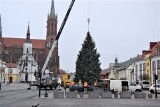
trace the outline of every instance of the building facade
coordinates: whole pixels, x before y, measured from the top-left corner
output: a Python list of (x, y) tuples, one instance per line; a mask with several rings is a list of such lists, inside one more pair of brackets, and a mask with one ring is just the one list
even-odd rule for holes
[(19, 73), (20, 75), (20, 82), (27, 82), (25, 81), (29, 82), (36, 81), (35, 73), (38, 72), (38, 65), (34, 58), (33, 59), (32, 52), (32, 43), (30, 39), (30, 35), (29, 24), (28, 26), (26, 38), (26, 40), (23, 44), (23, 54), (21, 58), (19, 59), (18, 63), (18, 67), (20, 71)]
[(140, 59), (138, 59), (135, 63), (135, 68), (134, 66), (135, 72), (134, 71), (135, 75), (135, 81), (136, 81), (142, 85), (144, 86), (142, 87), (146, 87), (145, 85), (148, 84), (147, 88), (148, 87), (152, 84), (154, 84), (154, 74), (157, 74), (159, 77), (157, 82), (160, 83), (160, 42), (150, 42), (149, 47), (150, 45), (149, 50), (143, 50)]
[[(51, 5), (51, 7), (50, 14), (48, 14), (46, 35), (46, 39), (30, 39), (30, 41), (32, 44), (32, 52), (30, 53), (33, 57), (34, 58), (38, 65), (38, 72), (40, 72), (43, 66), (50, 49), (51, 49), (51, 46), (57, 35), (57, 15), (55, 14), (54, 1), (52, 0)], [(0, 53), (2, 57), (1, 58), (4, 62), (9, 63), (13, 63), (18, 65), (18, 62), (21, 57), (22, 59), (23, 54), (23, 50), (24, 44), (26, 40), (26, 38), (16, 38), (4, 37), (4, 35), (2, 33), (2, 29), (1, 20), (0, 21)], [(48, 65), (47, 66), (50, 70), (50, 72), (53, 72), (55, 77), (58, 75), (59, 67), (59, 63), (58, 46), (58, 42), (57, 45), (54, 50), (53, 54), (50, 60)], [(22, 72), (21, 70), (20, 72)], [(1, 16), (0, 18), (1, 19)]]

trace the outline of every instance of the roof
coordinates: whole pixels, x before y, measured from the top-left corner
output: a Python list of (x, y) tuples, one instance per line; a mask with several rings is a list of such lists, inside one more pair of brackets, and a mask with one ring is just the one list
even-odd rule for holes
[(66, 72), (64, 70), (60, 69), (59, 70), (59, 74), (66, 74)]
[(5, 65), (10, 68), (17, 68), (17, 65), (19, 64), (15, 63), (6, 63), (3, 65)]
[(120, 63), (119, 64), (118, 68), (116, 68), (118, 71), (128, 68), (130, 65), (138, 59), (140, 58), (140, 56), (136, 56), (138, 57), (131, 58), (128, 60), (124, 62)]
[(107, 69), (102, 70), (100, 74), (101, 75), (108, 73), (110, 73), (111, 68), (107, 68)]
[[(22, 48), (23, 47), (23, 43), (27, 40), (24, 38), (13, 38), (3, 37), (2, 40), (5, 47), (11, 47)], [(46, 40), (36, 39), (31, 39), (32, 44), (33, 48), (38, 49), (45, 49), (45, 44)]]
[(151, 52), (151, 56), (153, 56), (157, 55), (156, 51), (158, 50), (156, 50), (159, 46), (160, 48), (160, 42), (157, 42), (156, 46), (155, 44), (154, 46), (151, 50), (150, 48)]

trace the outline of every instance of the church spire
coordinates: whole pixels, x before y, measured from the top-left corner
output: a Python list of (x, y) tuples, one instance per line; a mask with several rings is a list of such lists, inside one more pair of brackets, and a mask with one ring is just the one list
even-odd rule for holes
[(27, 33), (26, 36), (27, 34), (26, 40), (30, 40), (30, 31), (29, 22), (28, 25)]
[(55, 15), (55, 11), (54, 4), (54, 0), (52, 0), (51, 5), (50, 17), (54, 17)]
[(0, 39), (2, 36), (2, 31), (1, 20), (1, 14), (0, 16)]

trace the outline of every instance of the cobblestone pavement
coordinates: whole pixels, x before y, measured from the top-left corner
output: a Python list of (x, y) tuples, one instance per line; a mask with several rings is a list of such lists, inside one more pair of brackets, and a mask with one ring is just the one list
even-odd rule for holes
[[(57, 99), (53, 98), (53, 92), (56, 90), (47, 90), (49, 96), (48, 97), (44, 97), (45, 90), (42, 90), (41, 94), (41, 98), (38, 97), (38, 91), (36, 87), (32, 87), (32, 89), (31, 90), (27, 90), (28, 86), (28, 84), (22, 84), (18, 83), (16, 84), (12, 84), (4, 86), (2, 86), (2, 90), (0, 90), (0, 107), (32, 107), (32, 105), (36, 105), (39, 104), (39, 106), (37, 107), (160, 107), (160, 98), (158, 94), (158, 99), (152, 98), (153, 99), (147, 98), (134, 98), (128, 99), (112, 98), (108, 99), (98, 98), (67, 98)], [(58, 91), (63, 91), (63, 88), (60, 88), (62, 89)], [(148, 93), (148, 91), (145, 92)]]
[(36, 99), (24, 101), (19, 102), (12, 105), (12, 107), (31, 107), (33, 105), (39, 104), (39, 106), (37, 107), (160, 107), (160, 103), (159, 100), (155, 99), (157, 100), (149, 99), (50, 99), (42, 98), (44, 99), (40, 98), (42, 99)]
[(25, 83), (11, 83), (8, 85), (7, 85), (4, 83), (3, 82), (0, 92), (8, 91), (15, 90), (27, 89), (29, 86), (29, 84)]

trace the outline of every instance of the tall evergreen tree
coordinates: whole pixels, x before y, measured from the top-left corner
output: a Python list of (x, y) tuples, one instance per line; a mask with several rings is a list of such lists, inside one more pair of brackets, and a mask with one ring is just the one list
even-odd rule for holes
[(100, 65), (101, 63), (99, 61), (100, 54), (98, 52), (97, 54), (97, 49), (95, 47), (95, 43), (92, 38), (89, 31), (88, 33), (87, 31), (87, 35), (82, 46), (81, 50), (79, 52), (78, 57), (76, 63), (76, 72), (74, 81), (77, 82), (80, 80), (82, 81), (82, 83), (86, 81), (87, 82), (89, 83), (87, 84), (93, 85), (94, 82), (100, 79), (100, 74), (101, 70)]

